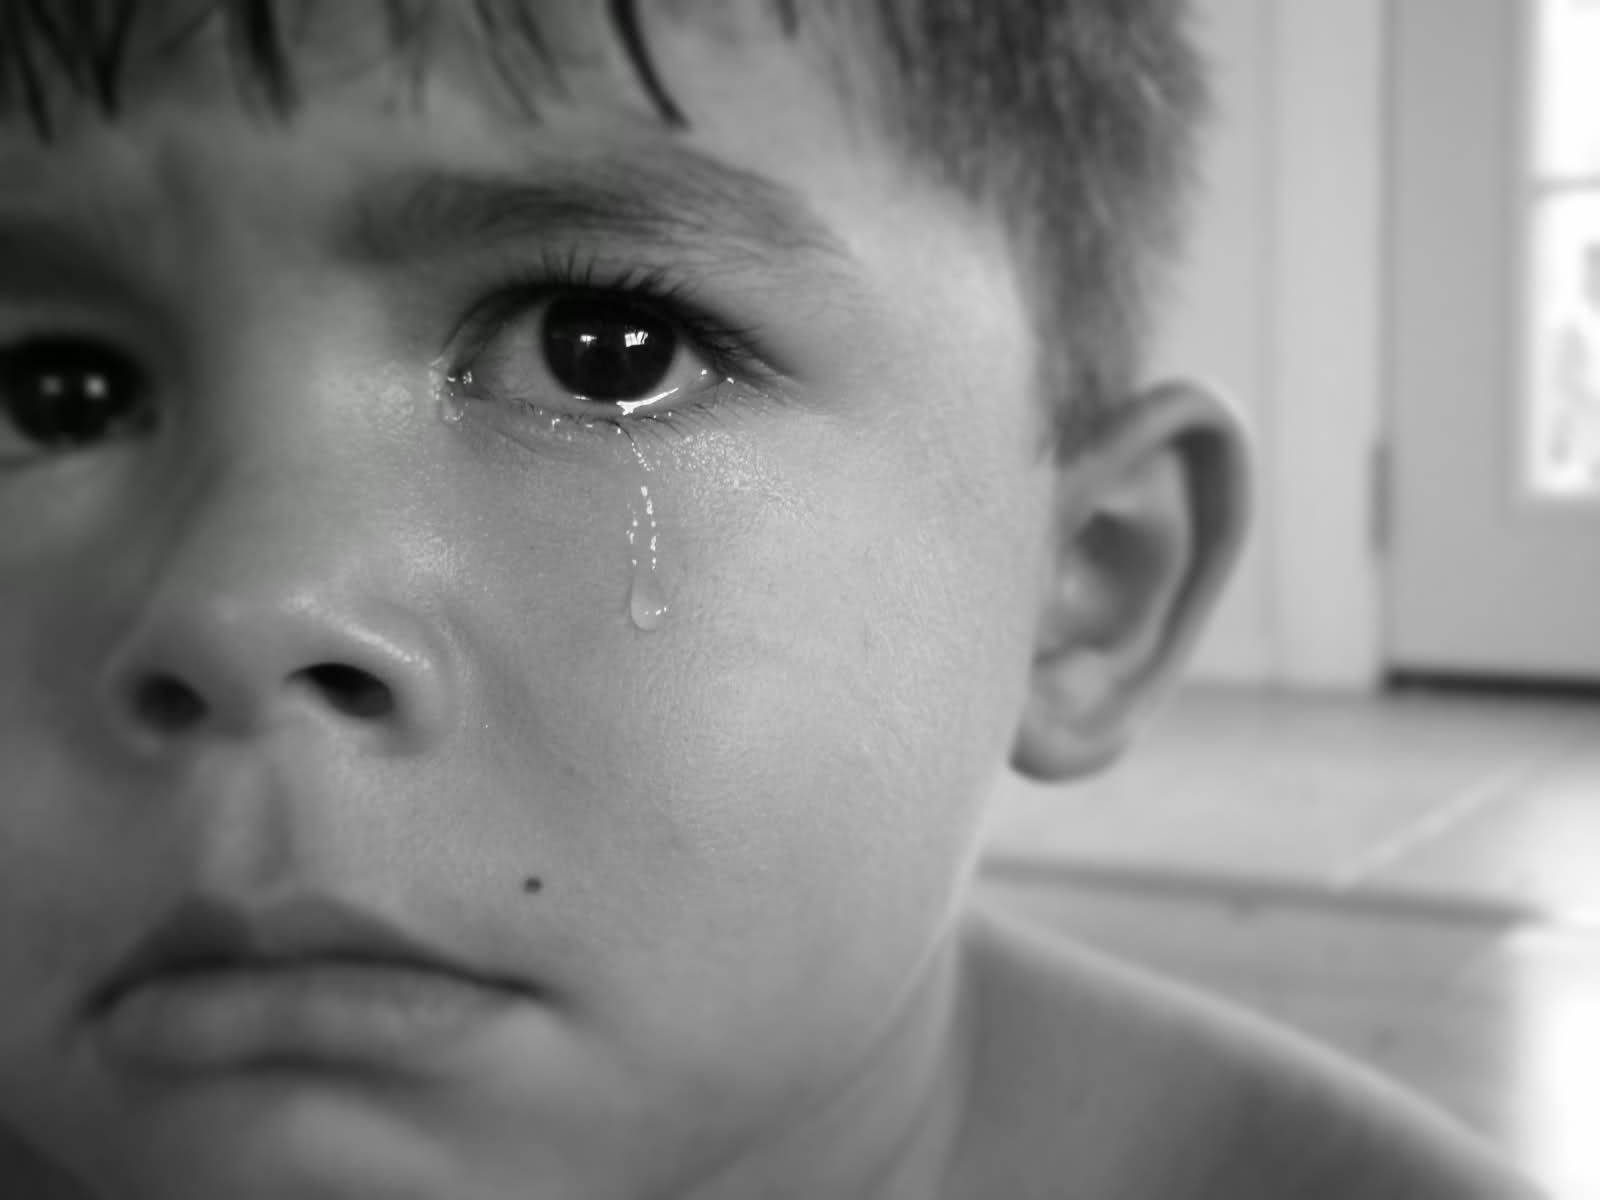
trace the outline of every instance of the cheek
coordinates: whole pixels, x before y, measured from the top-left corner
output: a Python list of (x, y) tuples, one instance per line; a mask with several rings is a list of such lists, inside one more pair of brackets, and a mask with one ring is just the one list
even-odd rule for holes
[(584, 698), (566, 709), (594, 716), (586, 732), (613, 795), (632, 797), (630, 810), (610, 813), (611, 837), (640, 837), (651, 885), (697, 925), (748, 922), (763, 907), (798, 935), (797, 910), (833, 942), (858, 938), (864, 947), (895, 922), (923, 937), (970, 850), (978, 808), (1015, 724), (1028, 642), (1017, 577), (1024, 569), (1020, 538), (996, 534), (996, 512), (1016, 499), (1002, 488), (981, 504), (952, 505), (950, 488), (927, 484), (914, 456), (903, 459), (795, 438), (776, 464), (727, 447), (715, 471), (659, 475), (660, 546), (669, 615), (658, 632), (640, 633), (611, 616), (614, 642), (596, 638), (569, 665)]
[(0, 736), (0, 763), (4, 763), (0, 829), (0, 1127), (10, 1120), (32, 1133), (43, 1123), (70, 1117), (62, 1100), (81, 1091), (94, 1068), (79, 1057), (62, 1055), (62, 1047), (74, 1045), (75, 1024), (85, 987), (126, 944), (129, 875), (151, 875), (129, 830), (85, 819), (84, 807), (72, 801), (82, 790), (82, 766), (35, 725), (33, 737)]
[[(107, 774), (88, 787), (83, 779), (97, 768), (79, 697), (105, 637), (88, 598), (96, 594), (93, 578), (69, 577), (35, 556), (27, 573), (10, 571), (0, 552), (0, 1043), (40, 1046), (41, 1031), (35, 1020), (58, 1018), (63, 989), (80, 985), (85, 965), (101, 960), (121, 933), (122, 908), (116, 882), (140, 856), (129, 836), (135, 806), (118, 804), (119, 795), (139, 788), (135, 771)], [(11, 1062), (7, 1049), (0, 1049), (0, 1062)]]
[(6, 819), (0, 823), (0, 912), (5, 913), (4, 932), (0, 939), (0, 972), (7, 984), (0, 993), (8, 1004), (20, 995), (16, 984), (25, 980), (34, 986), (59, 974), (63, 964), (74, 956), (84, 937), (64, 937), (60, 924), (82, 909), (92, 910), (93, 880), (83, 878), (92, 849), (51, 811), (46, 798), (67, 794), (59, 773), (39, 750), (7, 739), (0, 747), (5, 753), (7, 786)]

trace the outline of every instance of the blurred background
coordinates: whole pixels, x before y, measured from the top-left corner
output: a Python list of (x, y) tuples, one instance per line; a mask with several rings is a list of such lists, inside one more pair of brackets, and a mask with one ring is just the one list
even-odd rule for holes
[(1256, 431), (1260, 509), (1251, 549), (1185, 685), (1125, 763), (1091, 784), (1051, 789), (1006, 777), (994, 808), (984, 886), (1064, 930), (1213, 989), (1347, 1049), (1441, 1102), (1565, 1200), (1600, 1198), (1600, 900), (1600, 0), (1197, 0), (1217, 74), (1219, 107), (1194, 242), (1158, 356), (1161, 373), (1197, 374), (1228, 394)]

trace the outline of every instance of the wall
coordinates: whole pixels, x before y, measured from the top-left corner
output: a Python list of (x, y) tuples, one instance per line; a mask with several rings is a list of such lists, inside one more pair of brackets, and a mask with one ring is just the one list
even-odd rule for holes
[(1381, 668), (1379, 574), (1372, 541), (1371, 466), (1382, 418), (1382, 223), (1386, 0), (1196, 0), (1201, 34), (1216, 69), (1218, 109), (1192, 247), (1154, 363), (1159, 374), (1193, 374), (1222, 388), (1254, 430), (1258, 453), (1258, 514), (1252, 542), (1192, 670), (1199, 677), (1315, 687), (1373, 687)]

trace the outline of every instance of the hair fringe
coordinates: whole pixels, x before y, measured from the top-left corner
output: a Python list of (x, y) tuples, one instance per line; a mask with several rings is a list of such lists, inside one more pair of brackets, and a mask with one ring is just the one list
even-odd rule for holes
[[(918, 167), (1000, 221), (1031, 287), (1048, 377), (1041, 386), (1056, 393), (1062, 442), (1071, 441), (1134, 383), (1151, 323), (1155, 297), (1179, 246), (1195, 172), (1195, 134), (1208, 105), (1204, 66), (1189, 36), (1189, 0), (823, 0), (767, 0), (768, 11), (785, 36), (798, 37), (802, 20), (839, 27), (821, 43), (841, 58), (855, 56), (873, 67), (873, 94), (889, 140)], [(120, 108), (141, 0), (0, 0), (0, 116), (21, 113), (47, 142), (55, 135), (62, 96), (86, 98), (111, 118)], [(286, 25), (282, 0), (208, 0), (151, 50), (164, 54), (216, 22), (241, 94), (286, 117), (300, 100), (293, 59), (299, 32)], [(531, 0), (471, 0), (464, 8), (468, 30), (501, 85), (532, 119), (537, 117), (534, 80), (563, 89), (560, 66)], [(638, 0), (607, 0), (608, 19), (639, 83), (669, 129), (683, 129), (688, 120), (660, 78), (641, 26)], [(414, 95), (420, 94), (432, 35), (442, 7), (436, 0), (382, 0), (383, 31), (391, 51), (405, 58)]]

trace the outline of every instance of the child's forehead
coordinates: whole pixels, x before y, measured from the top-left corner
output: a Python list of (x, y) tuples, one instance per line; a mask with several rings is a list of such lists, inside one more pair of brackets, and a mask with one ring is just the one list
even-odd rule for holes
[[(844, 107), (813, 47), (803, 45), (786, 7), (759, 0), (646, 7), (575, 0), (461, 0), (455, 4), (341, 3), (271, 0), (130, 0), (131, 23), (114, 45), (100, 44), (105, 31), (91, 22), (76, 30), (66, 18), (34, 28), (23, 42), (0, 43), (0, 199), (16, 200), (97, 174), (111, 187), (131, 159), (187, 156), (159, 146), (170, 129), (196, 133), (193, 144), (260, 143), (238, 133), (292, 133), (310, 170), (337, 174), (384, 155), (470, 159), (470, 147), (507, 161), (582, 159), (586, 169), (610, 162), (640, 179), (670, 171), (677, 155), (684, 193), (711, 178), (710, 200), (753, 187), (774, 147), (787, 146), (808, 175), (821, 174), (820, 151), (837, 150), (841, 123), (862, 158), (881, 157), (879, 145), (862, 142), (859, 114)], [(749, 176), (734, 188), (700, 168), (696, 147)], [(45, 89), (24, 95), (12, 86), (21, 58)], [(775, 222), (771, 228), (782, 236), (791, 222)]]
[[(60, 245), (106, 246), (137, 262), (164, 262), (195, 242), (203, 221), (274, 228), (302, 245), (356, 249), (355, 258), (423, 261), (416, 248), (471, 234), (471, 245), (508, 244), (515, 237), (556, 247), (603, 243), (622, 252), (672, 253), (694, 269), (760, 270), (777, 286), (797, 277), (847, 296), (888, 288), (890, 272), (879, 269), (885, 197), (893, 197), (901, 229), (924, 223), (878, 133), (832, 86), (831, 55), (768, 0), (640, 8), (646, 23), (632, 26), (624, 4), (487, 0), (416, 7), (434, 15), (426, 31), (397, 26), (388, 3), (268, 4), (258, 8), (278, 22), (270, 34), (235, 26), (251, 4), (135, 2), (137, 21), (120, 103), (106, 120), (89, 97), (73, 100), (55, 137), (42, 138), (24, 111), (0, 123), (0, 243), (38, 242), (34, 230), (60, 229)], [(261, 110), (261, 75), (276, 68), (289, 78), (294, 102), (282, 116)], [(511, 96), (502, 68), (526, 65)], [(167, 228), (172, 253), (160, 256), (158, 227)], [(93, 258), (81, 249), (60, 260)]]
[(50, 129), (77, 100), (117, 114), (153, 101), (213, 105), (232, 99), (268, 107), (287, 107), (303, 95), (377, 87), (415, 92), (440, 79), (475, 88), (481, 101), (534, 118), (545, 104), (626, 106), (672, 126), (682, 116), (655, 59), (662, 39), (692, 35), (729, 57), (785, 43), (790, 52), (798, 45), (790, 7), (761, 0), (640, 5), (626, 0), (603, 4), (588, 0), (346, 0), (124, 0), (109, 22), (101, 5), (28, 5), (2, 0), (9, 16), (0, 54), (0, 129), (29, 119)]

